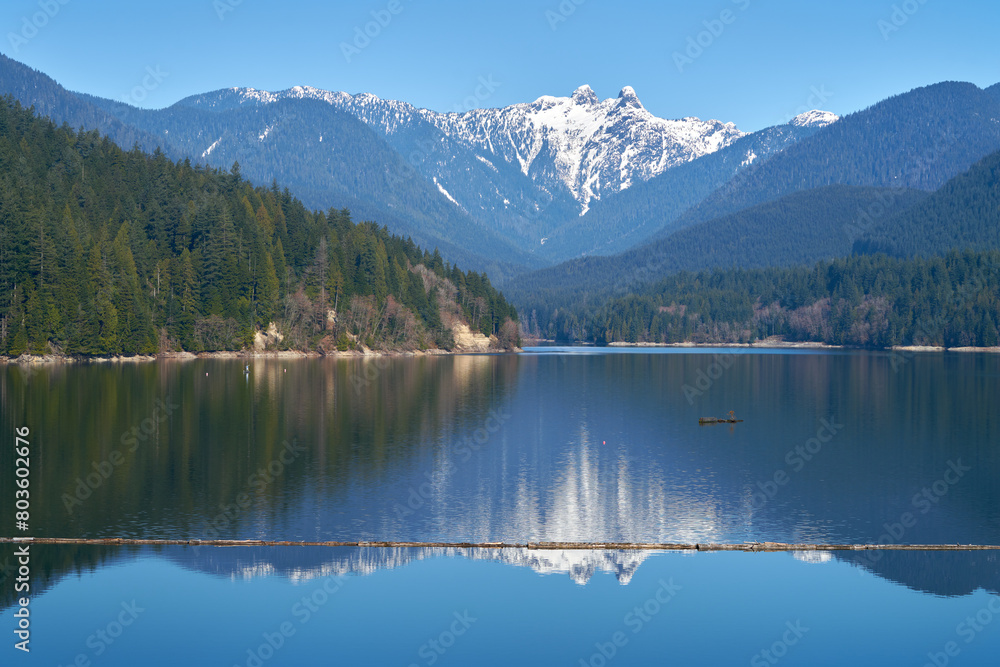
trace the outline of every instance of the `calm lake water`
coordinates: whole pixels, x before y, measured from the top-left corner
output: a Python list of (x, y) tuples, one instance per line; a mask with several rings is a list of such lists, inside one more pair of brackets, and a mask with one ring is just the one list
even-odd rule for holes
[[(0, 431), (12, 446), (16, 426), (31, 428), (31, 535), (56, 537), (235, 538), (298, 540), (961, 543), (1000, 544), (1000, 356), (980, 354), (895, 355), (866, 352), (537, 348), (520, 355), (344, 360), (251, 360), (217, 360), (0, 369)], [(897, 664), (995, 664), (1000, 651), (1000, 568), (996, 552), (959, 553), (705, 554), (581, 551), (258, 548), (129, 549), (32, 546), (32, 664), (84, 664), (326, 665)], [(7, 655), (25, 661), (14, 647), (14, 579), (9, 568), (2, 583)], [(3, 447), (0, 498), (14, 498), (13, 451)], [(700, 427), (698, 417), (726, 415), (731, 409), (743, 423)], [(17, 535), (12, 510), (0, 515), (0, 534)], [(15, 560), (13, 547), (0, 545), (0, 573)]]

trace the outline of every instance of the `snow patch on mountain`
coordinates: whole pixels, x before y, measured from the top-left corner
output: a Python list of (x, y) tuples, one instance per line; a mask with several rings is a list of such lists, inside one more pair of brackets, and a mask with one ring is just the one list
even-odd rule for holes
[(498, 171), (496, 167), (491, 161), (480, 155), (476, 155), (476, 158), (481, 162), (485, 164), (489, 167), (494, 171)]
[(202, 153), (201, 158), (207, 158), (221, 142), (221, 137), (214, 142)]
[(811, 110), (798, 115), (790, 121), (791, 125), (802, 127), (824, 127), (838, 121), (840, 117), (831, 112), (818, 110)]
[(459, 203), (444, 187), (438, 180), (435, 176), (433, 180), (439, 191), (449, 200), (453, 203), (460, 208), (463, 208)]

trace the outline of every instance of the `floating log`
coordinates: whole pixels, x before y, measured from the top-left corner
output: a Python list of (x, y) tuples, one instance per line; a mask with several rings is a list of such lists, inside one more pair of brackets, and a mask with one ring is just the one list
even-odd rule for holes
[(717, 418), (715, 417), (699, 418), (699, 424), (703, 425), (707, 424), (728, 423), (739, 423), (744, 420), (736, 419), (735, 412), (731, 410), (728, 414), (729, 414), (728, 418)]
[(592, 550), (695, 551), (785, 552), (798, 551), (851, 551), (874, 550), (897, 551), (1000, 551), (1000, 545), (956, 544), (832, 544), (763, 542), (737, 543), (648, 543), (626, 542), (533, 542), (521, 543), (487, 542), (337, 541), (306, 541), (162, 539), (102, 538), (62, 538), (0, 537), (0, 544), (136, 546), (289, 547), (408, 548), (569, 550)]

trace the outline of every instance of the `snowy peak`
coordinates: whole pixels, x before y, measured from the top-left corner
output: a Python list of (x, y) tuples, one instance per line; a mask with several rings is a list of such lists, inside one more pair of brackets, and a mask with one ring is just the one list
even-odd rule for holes
[(644, 109), (634, 89), (630, 86), (625, 86), (620, 92), (618, 96), (619, 101), (618, 106), (639, 109)]
[(839, 116), (831, 112), (818, 110), (812, 110), (801, 114), (792, 119), (789, 124), (800, 127), (814, 127), (821, 128), (831, 124), (839, 120)]
[(590, 86), (585, 84), (575, 90), (571, 98), (576, 104), (581, 105), (592, 106), (599, 103), (599, 98)]

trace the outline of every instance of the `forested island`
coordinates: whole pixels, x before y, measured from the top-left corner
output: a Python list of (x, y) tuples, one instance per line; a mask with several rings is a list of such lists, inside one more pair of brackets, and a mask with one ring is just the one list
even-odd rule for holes
[(127, 152), (97, 132), (58, 127), (7, 97), (0, 105), (0, 354), (102, 357), (262, 349), (330, 352), (355, 350), (408, 351), (455, 348), (455, 333), (488, 336), (492, 350), (515, 349), (519, 343), (517, 313), (483, 273), (466, 272), (373, 222), (354, 223), (348, 210), (310, 211), (285, 189), (255, 187), (241, 177), (238, 164), (225, 171), (169, 160), (158, 150), (151, 156), (135, 148)]

